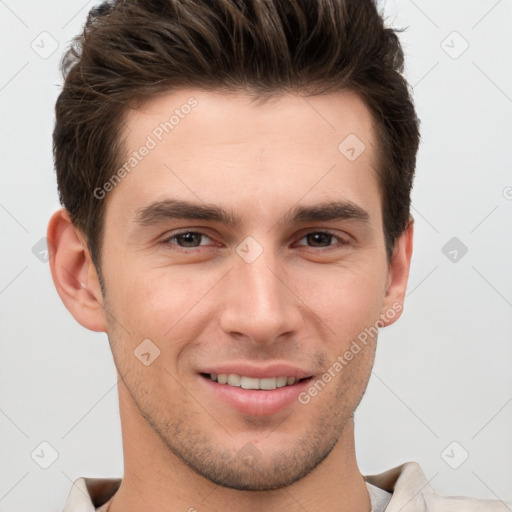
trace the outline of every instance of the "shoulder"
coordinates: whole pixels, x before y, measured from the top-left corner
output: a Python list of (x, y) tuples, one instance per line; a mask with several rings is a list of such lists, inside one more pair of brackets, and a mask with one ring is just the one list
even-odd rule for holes
[(512, 505), (499, 500), (487, 500), (468, 497), (456, 496), (444, 496), (434, 493), (433, 492), (428, 501), (428, 506), (427, 510), (434, 512), (488, 512), (503, 512), (512, 511)]
[(498, 500), (487, 500), (458, 496), (444, 496), (436, 492), (432, 487), (418, 464), (414, 462), (409, 462), (377, 475), (364, 476), (367, 482), (391, 493), (392, 497), (385, 512), (495, 512), (506, 512), (512, 510), (505, 502)]

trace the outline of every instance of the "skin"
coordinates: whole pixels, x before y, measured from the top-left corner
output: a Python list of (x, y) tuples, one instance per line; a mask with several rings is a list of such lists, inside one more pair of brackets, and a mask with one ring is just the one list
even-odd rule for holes
[[(301, 369), (318, 380), (366, 327), (391, 324), (399, 318), (401, 309), (391, 318), (388, 311), (403, 303), (412, 252), (413, 221), (397, 241), (392, 261), (386, 260), (380, 191), (375, 170), (378, 166), (372, 116), (361, 99), (350, 91), (308, 98), (287, 92), (263, 102), (252, 101), (248, 94), (184, 89), (151, 100), (126, 116), (125, 143), (127, 155), (141, 146), (157, 125), (193, 96), (199, 104), (103, 199), (107, 202), (101, 268), (104, 281), (104, 296), (82, 234), (72, 225), (65, 209), (53, 214), (47, 234), (53, 245), (51, 268), (57, 291), (76, 320), (88, 329), (107, 332), (120, 379), (118, 388), (125, 462), (124, 478), (109, 511), (265, 511), (370, 511), (370, 500), (355, 458), (353, 414), (367, 386), (375, 355), (376, 337), (372, 338), (307, 405), (296, 401), (276, 413), (263, 415), (242, 413), (210, 393), (198, 371), (209, 365), (246, 362), (262, 366), (278, 361)], [(142, 224), (136, 220), (150, 204), (170, 198), (222, 207), (239, 217), (235, 226), (216, 221), (167, 218)], [(347, 218), (309, 222), (287, 222), (284, 216), (297, 206), (317, 205), (327, 201), (349, 201), (368, 213), (367, 221)], [(348, 134), (356, 134), (367, 149), (352, 162), (337, 149)], [(159, 348), (161, 354), (146, 367), (133, 352), (147, 338)], [(250, 264), (235, 250), (250, 235), (263, 252)], [(205, 237), (188, 235), (189, 248), (176, 231), (205, 232)], [(316, 236), (311, 234), (327, 231), (334, 236)]]

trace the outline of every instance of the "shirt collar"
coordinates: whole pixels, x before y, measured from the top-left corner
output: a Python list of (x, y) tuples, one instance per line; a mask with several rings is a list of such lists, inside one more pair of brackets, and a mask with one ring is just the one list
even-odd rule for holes
[(368, 475), (364, 477), (367, 482), (392, 494), (392, 497), (385, 512), (422, 512), (428, 509), (427, 504), (433, 496), (433, 492), (425, 476), (418, 463), (414, 462), (408, 462), (379, 474), (373, 475)]
[(107, 502), (117, 491), (121, 483), (121, 479), (105, 478), (107, 479), (89, 478), (80, 477), (74, 482), (62, 512), (95, 512), (96, 508)]

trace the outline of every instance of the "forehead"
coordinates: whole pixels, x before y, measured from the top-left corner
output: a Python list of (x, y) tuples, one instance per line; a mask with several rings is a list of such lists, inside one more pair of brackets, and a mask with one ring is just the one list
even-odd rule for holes
[[(139, 135), (151, 135), (160, 143), (170, 135), (181, 143), (188, 142), (179, 134), (186, 135), (193, 129), (197, 137), (187, 139), (192, 144), (204, 141), (234, 144), (238, 142), (247, 143), (247, 135), (255, 135), (260, 139), (282, 143), (284, 139), (297, 144), (303, 140), (321, 139), (327, 134), (334, 135), (338, 138), (351, 133), (373, 145), (374, 120), (362, 98), (355, 92), (348, 90), (316, 96), (309, 96), (296, 92), (269, 94), (258, 96), (254, 93), (214, 90), (180, 89), (171, 93), (154, 97), (146, 101), (137, 109), (127, 111), (125, 133), (128, 142), (136, 142)], [(314, 138), (311, 127), (317, 133)], [(282, 132), (285, 125), (289, 131)]]
[(343, 198), (363, 206), (367, 210), (377, 209), (377, 205), (364, 204), (379, 196), (376, 171), (377, 165), (373, 117), (361, 98), (353, 92), (345, 91), (319, 96), (304, 96), (297, 93), (280, 94), (260, 100), (244, 93), (183, 89), (148, 100), (139, 109), (128, 112), (125, 120), (124, 141), (126, 150), (125, 161), (133, 164), (112, 195), (122, 191), (124, 197), (137, 203), (137, 208), (170, 195), (220, 205), (226, 200), (244, 206), (250, 203), (262, 213), (270, 206), (282, 205), (287, 208), (293, 203)]

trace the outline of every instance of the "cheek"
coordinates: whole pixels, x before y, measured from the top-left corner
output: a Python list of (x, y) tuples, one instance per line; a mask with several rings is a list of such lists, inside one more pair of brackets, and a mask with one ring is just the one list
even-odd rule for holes
[[(110, 276), (113, 287), (106, 283), (110, 301), (113, 306), (112, 313), (121, 325), (125, 326), (125, 330), (115, 329), (124, 337), (129, 338), (135, 346), (146, 338), (152, 339), (158, 346), (169, 348), (168, 339), (173, 339), (173, 350), (179, 350), (193, 338), (193, 330), (201, 327), (197, 319), (199, 314), (203, 323), (209, 319), (208, 315), (211, 310), (211, 304), (208, 299), (208, 293), (215, 285), (219, 277), (211, 272), (193, 270), (185, 267), (177, 268), (166, 267), (158, 268), (134, 267), (124, 268), (122, 272), (118, 270)], [(184, 335), (185, 330), (189, 335)]]
[(304, 302), (335, 334), (338, 341), (343, 340), (347, 341), (363, 329), (372, 325), (378, 320), (384, 296), (385, 272), (376, 265), (368, 265), (340, 267), (327, 266), (323, 268), (319, 267), (313, 271), (300, 273), (295, 280), (296, 286), (296, 293)]

